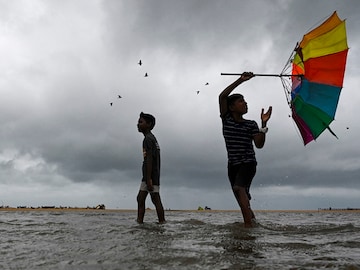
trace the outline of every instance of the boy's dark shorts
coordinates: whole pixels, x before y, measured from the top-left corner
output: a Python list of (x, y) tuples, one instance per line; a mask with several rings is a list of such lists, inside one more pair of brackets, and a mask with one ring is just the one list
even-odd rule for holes
[(232, 165), (228, 164), (228, 175), (231, 185), (234, 191), (240, 187), (245, 187), (250, 201), (251, 197), (249, 191), (252, 181), (256, 173), (257, 162), (252, 162), (251, 163), (247, 163), (235, 165)]

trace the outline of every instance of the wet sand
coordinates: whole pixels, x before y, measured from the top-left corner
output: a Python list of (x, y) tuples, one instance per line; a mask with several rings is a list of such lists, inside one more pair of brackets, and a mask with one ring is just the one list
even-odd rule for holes
[[(136, 209), (105, 209), (85, 208), (77, 207), (71, 208), (49, 207), (43, 207), (33, 208), (29, 207), (25, 208), (5, 207), (1, 207), (0, 211), (17, 211), (21, 212), (30, 211), (70, 211), (93, 211), (100, 212), (104, 211), (109, 212), (136, 212)], [(360, 212), (360, 208), (339, 209), (333, 208), (335, 209), (321, 209), (299, 210), (254, 210), (254, 212), (273, 212), (298, 213), (325, 212), (351, 212), (358, 213)], [(240, 212), (240, 210), (220, 210), (216, 209), (212, 210), (192, 210), (180, 209), (166, 210), (165, 208), (165, 212), (192, 212), (200, 213), (223, 212)], [(146, 209), (146, 211), (154, 211), (154, 209)]]

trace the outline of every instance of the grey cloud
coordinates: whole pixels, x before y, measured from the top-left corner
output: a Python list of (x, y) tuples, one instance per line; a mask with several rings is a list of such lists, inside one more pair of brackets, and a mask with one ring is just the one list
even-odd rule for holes
[[(311, 26), (337, 8), (341, 17), (347, 19), (350, 50), (347, 70), (346, 85), (341, 97), (337, 120), (333, 123), (335, 131), (339, 131), (339, 141), (324, 133), (318, 141), (304, 148), (288, 115), (289, 111), (279, 79), (255, 78), (235, 90), (244, 94), (249, 103), (248, 118), (259, 121), (260, 109), (273, 104), (274, 111), (265, 148), (256, 152), (259, 164), (253, 188), (289, 185), (301, 189), (309, 187), (332, 187), (335, 193), (341, 187), (358, 188), (356, 160), (360, 151), (353, 145), (360, 128), (352, 118), (354, 104), (358, 104), (359, 98), (354, 89), (358, 82), (356, 69), (358, 44), (357, 30), (359, 5), (357, 1), (350, 1), (345, 4), (341, 1), (259, 1), (253, 2), (227, 1), (105, 1), (88, 4), (85, 0), (75, 3), (39, 2), (41, 9), (32, 18), (29, 10), (21, 9), (14, 4), (4, 4), (0, 11), (15, 15), (28, 14), (27, 21), (15, 21), (3, 15), (0, 22), (9, 26), (2, 36), (2, 67), (4, 71), (0, 81), (3, 97), (0, 102), (1, 112), (0, 148), (2, 184), (26, 182), (54, 192), (58, 197), (69, 199), (61, 192), (72, 194), (72, 185), (86, 186), (82, 198), (86, 198), (86, 192), (111, 192), (111, 205), (135, 205), (135, 199), (128, 194), (136, 193), (141, 174), (142, 151), (141, 146), (142, 136), (135, 127), (140, 111), (152, 112), (158, 120), (154, 132), (160, 143), (162, 154), (162, 187), (170, 193), (165, 195), (171, 201), (171, 194), (178, 198), (177, 190), (186, 190), (190, 199), (195, 194), (227, 190), (231, 194), (227, 179), (225, 146), (222, 136), (217, 100), (218, 95), (234, 78), (220, 76), (220, 72), (240, 72), (248, 69), (257, 72), (279, 73), (296, 43)], [(18, 151), (17, 163), (41, 159), (41, 164), (25, 173), (14, 168), (16, 158), (4, 155), (7, 150)], [(11, 190), (23, 194), (15, 184)], [(142, 66), (136, 65), (140, 58), (144, 61)], [(127, 195), (120, 198), (115, 190)], [(116, 100), (118, 93), (122, 96), (122, 100)], [(146, 71), (150, 77), (143, 78)], [(10, 194), (1, 194), (8, 199)], [(352, 128), (345, 130), (347, 124)]]

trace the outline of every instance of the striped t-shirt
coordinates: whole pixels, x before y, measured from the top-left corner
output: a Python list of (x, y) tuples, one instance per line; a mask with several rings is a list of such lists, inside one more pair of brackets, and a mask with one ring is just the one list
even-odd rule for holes
[(222, 118), (223, 128), (223, 134), (225, 141), (227, 151), (228, 155), (228, 160), (229, 164), (234, 165), (252, 162), (256, 162), (255, 152), (253, 145), (253, 139), (254, 135), (258, 134), (259, 130), (258, 126), (256, 122), (252, 120), (245, 120), (241, 122), (236, 122), (230, 113), (228, 113)]

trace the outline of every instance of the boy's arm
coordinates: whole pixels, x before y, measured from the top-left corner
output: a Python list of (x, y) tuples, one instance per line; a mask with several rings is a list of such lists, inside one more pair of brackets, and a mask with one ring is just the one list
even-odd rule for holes
[[(266, 136), (264, 132), (260, 132), (254, 136), (254, 141), (255, 145), (257, 148), (261, 148), (264, 146), (265, 142), (265, 138)], [(261, 116), (261, 122), (262, 120), (261, 128), (265, 128), (267, 125), (267, 123), (271, 116), (272, 112), (272, 108), (271, 105), (266, 113), (264, 113), (264, 109), (262, 109)]]
[(243, 82), (248, 80), (255, 76), (253, 74), (252, 72), (244, 72), (241, 76), (241, 77), (227, 87), (220, 93), (219, 98), (220, 115), (223, 116), (225, 115), (228, 110), (227, 98), (233, 90)]
[(146, 160), (146, 182), (148, 190), (151, 191), (153, 190), (152, 177), (151, 179), (152, 171), (152, 155), (150, 154), (151, 155), (147, 155)]

